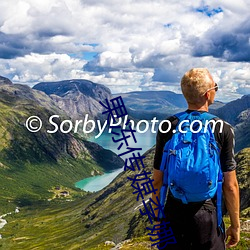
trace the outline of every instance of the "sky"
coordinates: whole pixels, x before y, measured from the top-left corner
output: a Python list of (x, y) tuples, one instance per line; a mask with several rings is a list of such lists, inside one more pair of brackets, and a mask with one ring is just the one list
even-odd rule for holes
[(207, 67), (220, 87), (216, 99), (227, 102), (250, 93), (250, 0), (214, 0), (206, 1), (192, 0), (188, 1), (160, 0), (56, 0), (9, 0), (0, 2), (0, 75), (7, 77), (15, 83), (25, 84), (32, 86), (39, 82), (46, 81), (56, 81), (68, 79), (85, 79), (105, 85), (111, 89), (112, 93), (119, 93), (133, 91), (168, 90), (180, 93), (180, 80), (184, 73), (194, 67)]

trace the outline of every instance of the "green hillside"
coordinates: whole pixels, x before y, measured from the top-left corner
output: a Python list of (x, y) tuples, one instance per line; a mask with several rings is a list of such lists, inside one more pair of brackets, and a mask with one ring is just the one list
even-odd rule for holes
[[(68, 202), (59, 199), (45, 203), (39, 206), (25, 207), (17, 214), (10, 215), (5, 219), (8, 219), (8, 223), (0, 232), (4, 238), (1, 241), (3, 249), (54, 249), (62, 250), (75, 249), (84, 249), (96, 250), (111, 249), (112, 247), (105, 246), (105, 241), (112, 241), (117, 244), (121, 243), (121, 249), (135, 249), (142, 250), (151, 249), (148, 237), (144, 237), (146, 234), (146, 227), (150, 225), (145, 216), (140, 215), (138, 207), (141, 203), (136, 201), (136, 195), (132, 194), (133, 190), (127, 177), (133, 175), (132, 171), (128, 172), (123, 172), (109, 185), (104, 189), (95, 193), (90, 193), (81, 198), (76, 198), (75, 201)], [(250, 233), (246, 225), (248, 218), (242, 217), (242, 224), (241, 241), (236, 250), (244, 250), (248, 248)], [(240, 151), (236, 158), (240, 169), (243, 165), (249, 167), (249, 149)], [(148, 172), (152, 169), (152, 163), (154, 152), (153, 148), (146, 153), (145, 165)], [(229, 225), (229, 219), (227, 216), (225, 219), (227, 225)], [(240, 186), (242, 187), (242, 180), (239, 175)], [(241, 213), (244, 215), (245, 210)]]
[[(49, 134), (45, 131), (51, 128), (47, 121), (52, 114), (57, 114), (62, 117), (56, 123), (67, 117), (53, 102), (51, 98), (45, 94), (22, 85), (15, 85), (1, 84), (0, 89), (0, 186), (1, 191), (0, 200), (0, 216), (11, 211), (5, 218), (8, 222), (0, 231), (0, 249), (9, 250), (41, 250), (45, 249), (53, 250), (88, 249), (92, 250), (112, 248), (104, 245), (105, 241), (112, 241), (116, 244), (121, 243), (121, 249), (135, 249), (139, 250), (150, 249), (150, 244), (145, 227), (150, 226), (146, 216), (140, 215), (139, 209), (143, 207), (140, 200), (136, 201), (136, 195), (127, 177), (133, 177), (136, 173), (131, 171), (123, 172), (110, 184), (99, 192), (89, 193), (81, 191), (73, 187), (75, 182), (86, 177), (119, 167), (123, 165), (123, 161), (110, 151), (102, 148), (96, 144), (85, 141), (84, 136), (60, 133)], [(236, 156), (238, 167), (238, 176), (241, 192), (241, 198), (242, 220), (244, 227), (241, 235), (242, 239), (237, 249), (246, 249), (250, 236), (247, 221), (249, 214), (249, 183), (250, 149), (248, 148), (239, 152)], [(41, 131), (34, 133), (29, 132), (25, 126), (26, 119), (32, 115), (38, 115), (44, 123)], [(152, 172), (154, 148), (145, 153), (144, 165), (147, 172)], [(20, 210), (19, 214), (14, 212), (17, 205)], [(150, 195), (145, 197), (146, 201)], [(229, 223), (228, 218), (225, 223)]]
[[(45, 94), (39, 91), (33, 90), (27, 86), (2, 84), (0, 87), (0, 181), (1, 185), (0, 208), (0, 215), (13, 209), (17, 206), (31, 205), (53, 197), (54, 193), (49, 190), (56, 186), (62, 186), (74, 189), (74, 183), (86, 177), (91, 176), (91, 173), (97, 174), (123, 166), (123, 161), (109, 150), (106, 150), (96, 144), (85, 141), (83, 136), (79, 135), (65, 134), (61, 132), (50, 134), (45, 131), (48, 129), (52, 130), (52, 125), (48, 123), (48, 118), (52, 115), (57, 114), (61, 116), (61, 120), (57, 121), (59, 125), (62, 119), (67, 117), (63, 112), (56, 107), (51, 99)], [(26, 119), (33, 115), (38, 115), (43, 122), (43, 127), (38, 133), (31, 133), (25, 126)]]

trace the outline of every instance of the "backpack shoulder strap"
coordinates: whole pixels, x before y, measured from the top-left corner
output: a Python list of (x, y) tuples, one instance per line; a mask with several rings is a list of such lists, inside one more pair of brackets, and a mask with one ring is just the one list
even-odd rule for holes
[(202, 112), (202, 117), (206, 120), (210, 120), (214, 118), (216, 118), (218, 117), (208, 112), (204, 112), (203, 114)]
[[(222, 225), (222, 189), (223, 175), (220, 164), (219, 167), (218, 180), (217, 193), (217, 197), (216, 201), (217, 205), (217, 225), (222, 231), (222, 232), (224, 231)], [(218, 118), (218, 117), (210, 113), (206, 112), (202, 114), (204, 119), (209, 120), (216, 118)]]
[[(178, 118), (180, 122), (181, 121), (184, 120), (188, 115), (192, 113), (191, 111), (191, 113), (189, 113), (186, 111), (182, 112), (181, 112), (174, 115), (174, 116)], [(206, 120), (210, 120), (214, 118), (218, 118), (217, 116), (212, 114), (208, 112), (205, 112), (201, 114), (204, 119)], [(198, 111), (193, 111), (193, 112), (197, 112)]]
[(189, 112), (184, 111), (179, 113), (178, 113), (173, 116), (177, 117), (179, 120), (180, 121), (184, 120), (189, 114), (187, 113)]

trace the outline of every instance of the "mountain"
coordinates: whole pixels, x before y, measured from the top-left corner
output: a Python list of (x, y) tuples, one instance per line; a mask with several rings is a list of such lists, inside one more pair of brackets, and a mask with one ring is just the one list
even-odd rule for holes
[(250, 95), (245, 95), (238, 99), (230, 102), (218, 109), (213, 111), (214, 114), (228, 122), (233, 126), (234, 126), (236, 143), (235, 146), (235, 151), (237, 152), (242, 149), (250, 146)]
[(9, 79), (4, 77), (0, 76), (0, 85), (3, 84), (13, 84)]
[[(155, 117), (158, 119), (164, 119), (169, 116), (187, 109), (187, 104), (185, 99), (182, 94), (177, 94), (171, 91), (137, 91), (133, 92), (123, 93), (112, 95), (112, 97), (122, 96), (124, 102), (130, 116), (136, 119), (151, 119)], [(224, 103), (216, 101), (213, 105), (209, 106), (211, 110), (215, 110), (225, 105)]]
[(111, 93), (109, 89), (103, 85), (94, 83), (87, 80), (74, 79), (72, 80), (68, 80), (56, 82), (43, 82), (39, 83), (33, 87), (33, 89), (42, 91), (51, 97), (58, 107), (64, 111), (70, 117), (75, 120), (79, 119), (83, 119), (86, 114), (88, 114), (90, 119), (103, 119), (103, 115), (101, 115), (103, 108), (100, 104), (99, 101), (103, 102), (106, 98), (109, 99), (111, 98)]
[(214, 103), (213, 104), (209, 106), (209, 110), (212, 114), (214, 111), (215, 110), (216, 110), (223, 107), (223, 106), (226, 104), (220, 101), (214, 101)]
[[(49, 198), (53, 195), (49, 190), (56, 186), (62, 186), (74, 189), (74, 183), (93, 174), (99, 174), (123, 166), (123, 161), (109, 150), (104, 149), (99, 145), (87, 141), (78, 134), (68, 133), (64, 133), (59, 130), (55, 133), (48, 133), (47, 130), (54, 130), (55, 127), (49, 122), (49, 118), (53, 115), (59, 115), (58, 119), (53, 120), (59, 127), (62, 121), (69, 118), (63, 111), (58, 108), (50, 97), (41, 91), (34, 90), (27, 86), (16, 84), (0, 84), (0, 91), (0, 179), (2, 194), (0, 198), (0, 212), (6, 211), (11, 207), (18, 205), (31, 204), (35, 202)], [(31, 116), (39, 116), (43, 124), (41, 130), (35, 133), (30, 132), (26, 127), (26, 120)], [(32, 126), (37, 126), (37, 123), (33, 123)]]
[(248, 147), (250, 147), (250, 108), (248, 108), (240, 113), (237, 118), (236, 120), (237, 124), (235, 126), (235, 134), (236, 140), (235, 151), (237, 152), (242, 149)]
[[(18, 215), (12, 215), (9, 219), (8, 224), (4, 227), (2, 243), (5, 249), (36, 249), (56, 249), (60, 250), (67, 249), (88, 249), (94, 250), (111, 249), (104, 245), (104, 241), (112, 241), (119, 245), (124, 244), (124, 249), (151, 249), (148, 237), (135, 239), (135, 237), (145, 236), (148, 232), (146, 227), (151, 227), (146, 215), (142, 216), (138, 210), (144, 208), (140, 200), (136, 200), (137, 194), (133, 194), (134, 189), (131, 186), (131, 181), (126, 178), (128, 177), (132, 178), (141, 171), (134, 172), (129, 170), (118, 175), (114, 181), (105, 188), (99, 192), (88, 194), (81, 198), (71, 202), (43, 204), (39, 206), (34, 206), (33, 209), (24, 208)], [(237, 172), (241, 191), (241, 210), (249, 208), (249, 186), (250, 148), (243, 150), (236, 155), (238, 166)], [(154, 147), (144, 154), (146, 158), (144, 159), (145, 171), (152, 172), (152, 165), (154, 154)], [(238, 249), (247, 249), (247, 238), (249, 238), (249, 230), (245, 230), (241, 235), (241, 241)], [(225, 220), (228, 228), (229, 219), (227, 217)], [(143, 198), (146, 200), (151, 196), (148, 195)], [(12, 228), (16, 229), (14, 234)], [(248, 219), (241, 218), (243, 221)]]
[[(0, 212), (8, 212), (16, 205), (20, 205), (20, 213), (13, 213), (7, 217), (8, 223), (1, 231), (2, 238), (0, 244), (3, 249), (60, 249), (106, 249), (103, 245), (96, 247), (107, 240), (118, 243), (124, 240), (145, 235), (147, 226), (151, 226), (147, 220), (147, 216), (140, 215), (139, 209), (143, 207), (141, 200), (136, 200), (137, 194), (133, 194), (134, 190), (131, 186), (131, 181), (127, 177), (133, 178), (138, 172), (129, 171), (123, 172), (109, 185), (99, 192), (89, 193), (76, 191), (72, 184), (77, 180), (90, 176), (93, 171), (97, 174), (119, 164), (119, 159), (109, 151), (104, 150), (96, 145), (86, 141), (78, 135), (58, 133), (54, 134), (49, 134), (45, 131), (52, 128), (47, 119), (53, 114), (60, 114), (57, 125), (64, 119), (70, 119), (64, 111), (59, 109), (54, 99), (41, 91), (33, 90), (25, 86), (2, 84), (0, 88), (0, 179), (1, 186)], [(236, 157), (238, 165), (238, 174), (241, 191), (241, 209), (249, 209), (249, 148), (238, 153)], [(27, 118), (32, 115), (38, 115), (44, 123), (40, 132), (34, 133), (28, 132), (24, 125)], [(152, 172), (154, 147), (145, 153), (144, 165), (147, 172)], [(236, 124), (248, 122), (248, 108), (244, 109), (237, 113)], [(68, 190), (74, 195), (68, 199), (53, 198), (58, 195), (57, 188)], [(138, 98), (137, 101), (143, 103), (143, 98)], [(128, 244), (128, 249), (137, 249)], [(169, 107), (176, 108), (169, 102)], [(151, 196), (147, 194), (145, 201)], [(142, 114), (145, 109), (139, 110)], [(248, 236), (243, 233), (243, 238)], [(49, 202), (48, 197), (53, 199)]]
[(158, 119), (163, 119), (171, 114), (176, 113), (186, 108), (187, 106), (186, 102), (183, 95), (179, 94), (169, 91), (139, 91), (135, 92), (123, 93), (112, 95), (113, 97), (120, 96), (122, 97), (129, 114), (133, 117), (139, 119), (151, 119), (156, 116)]
[(237, 119), (241, 112), (250, 108), (250, 93), (249, 95), (245, 95), (243, 96), (239, 99), (232, 101), (228, 103), (222, 107), (216, 110), (214, 113), (221, 118), (228, 122), (232, 125), (235, 126), (238, 122), (238, 120)]
[[(104, 118), (101, 114), (103, 110), (102, 106), (100, 106), (99, 101), (103, 102), (106, 98), (110, 99), (118, 96), (122, 96), (130, 117), (136, 119), (151, 119), (156, 116), (159, 119), (163, 119), (172, 114), (182, 111), (188, 107), (182, 94), (177, 94), (170, 91), (141, 91), (116, 94), (111, 95), (111, 93), (109, 89), (103, 85), (94, 83), (88, 80), (74, 79), (72, 80), (67, 80), (56, 82), (40, 82), (32, 88), (34, 89), (42, 91), (51, 97), (57, 105), (57, 106), (63, 110), (72, 118), (76, 120), (88, 114), (90, 118), (103, 120)], [(210, 107), (213, 111), (223, 106), (224, 104), (220, 102), (216, 102)]]

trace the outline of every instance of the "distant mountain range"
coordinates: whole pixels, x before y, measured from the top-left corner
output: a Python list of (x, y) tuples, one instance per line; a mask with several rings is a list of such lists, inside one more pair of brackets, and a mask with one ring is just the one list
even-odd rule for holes
[[(145, 119), (152, 119), (153, 117), (157, 117), (157, 119), (164, 119), (170, 115), (185, 110), (187, 105), (183, 95), (174, 93), (170, 91), (147, 91), (124, 93), (112, 95), (109, 89), (101, 84), (97, 84), (87, 80), (74, 79), (56, 82), (40, 82), (32, 88), (43, 92), (51, 98), (47, 100), (47, 105), (52, 102), (54, 103), (50, 105), (55, 106), (66, 113), (67, 116), (74, 120), (83, 118), (87, 113), (89, 115), (89, 119), (97, 119), (104, 121), (105, 117), (102, 113), (104, 109), (98, 102), (115, 97), (122, 96), (126, 107), (131, 118), (136, 120)], [(241, 98), (225, 104), (221, 102), (217, 101), (212, 105), (210, 107), (210, 112), (230, 123), (235, 127), (236, 141), (236, 152), (246, 147), (250, 147), (250, 138), (245, 136), (250, 134), (249, 121), (250, 95), (246, 95)], [(11, 84), (11, 81), (1, 76), (0, 82), (7, 84)]]
[[(57, 106), (64, 111), (67, 115), (73, 119), (78, 119), (87, 114), (94, 119), (102, 120), (106, 117), (101, 114), (103, 107), (98, 103), (101, 101), (119, 96), (122, 96), (124, 102), (129, 114), (130, 118), (136, 120), (148, 119), (149, 120), (155, 117), (158, 119), (165, 119), (169, 116), (185, 110), (187, 106), (186, 102), (182, 94), (177, 94), (170, 91), (142, 91), (123, 93), (112, 95), (109, 89), (100, 84), (96, 84), (86, 80), (68, 80), (57, 82), (47, 82), (37, 84), (32, 88), (42, 91), (50, 96)], [(209, 107), (210, 112), (230, 123), (235, 127), (236, 141), (236, 152), (246, 147), (250, 147), (250, 140), (245, 135), (250, 135), (250, 129), (248, 116), (250, 107), (250, 95), (246, 95), (241, 98), (225, 104), (221, 102), (217, 101)]]
[(158, 119), (165, 119), (168, 115), (179, 112), (180, 109), (186, 109), (187, 105), (183, 95), (179, 94), (169, 91), (138, 91), (136, 92), (132, 92), (113, 95), (113, 97), (122, 96), (127, 109), (128, 109), (130, 115), (138, 119), (151, 119), (156, 116)]
[[(151, 119), (156, 116), (159, 119), (164, 119), (169, 115), (186, 109), (187, 105), (183, 95), (168, 91), (146, 91), (123, 93), (112, 95), (109, 89), (103, 85), (94, 83), (87, 80), (73, 79), (71, 80), (67, 80), (56, 82), (42, 82), (37, 84), (32, 88), (34, 89), (42, 91), (51, 97), (58, 107), (63, 110), (73, 119), (78, 119), (87, 114), (92, 118), (97, 119), (104, 119), (102, 114), (103, 108), (98, 102), (106, 99), (110, 99), (121, 95), (131, 117), (137, 119)], [(220, 108), (224, 105), (222, 102), (216, 102), (211, 107), (212, 110)]]
[[(151, 119), (154, 117), (161, 120), (173, 114), (183, 111), (187, 108), (187, 104), (185, 99), (182, 94), (177, 94), (173, 92), (169, 91), (139, 91), (135, 92), (123, 93), (112, 95), (112, 97), (122, 96), (124, 102), (129, 114), (133, 117), (137, 119)], [(216, 101), (213, 105), (210, 106), (210, 110), (214, 110), (223, 107), (224, 103)]]

